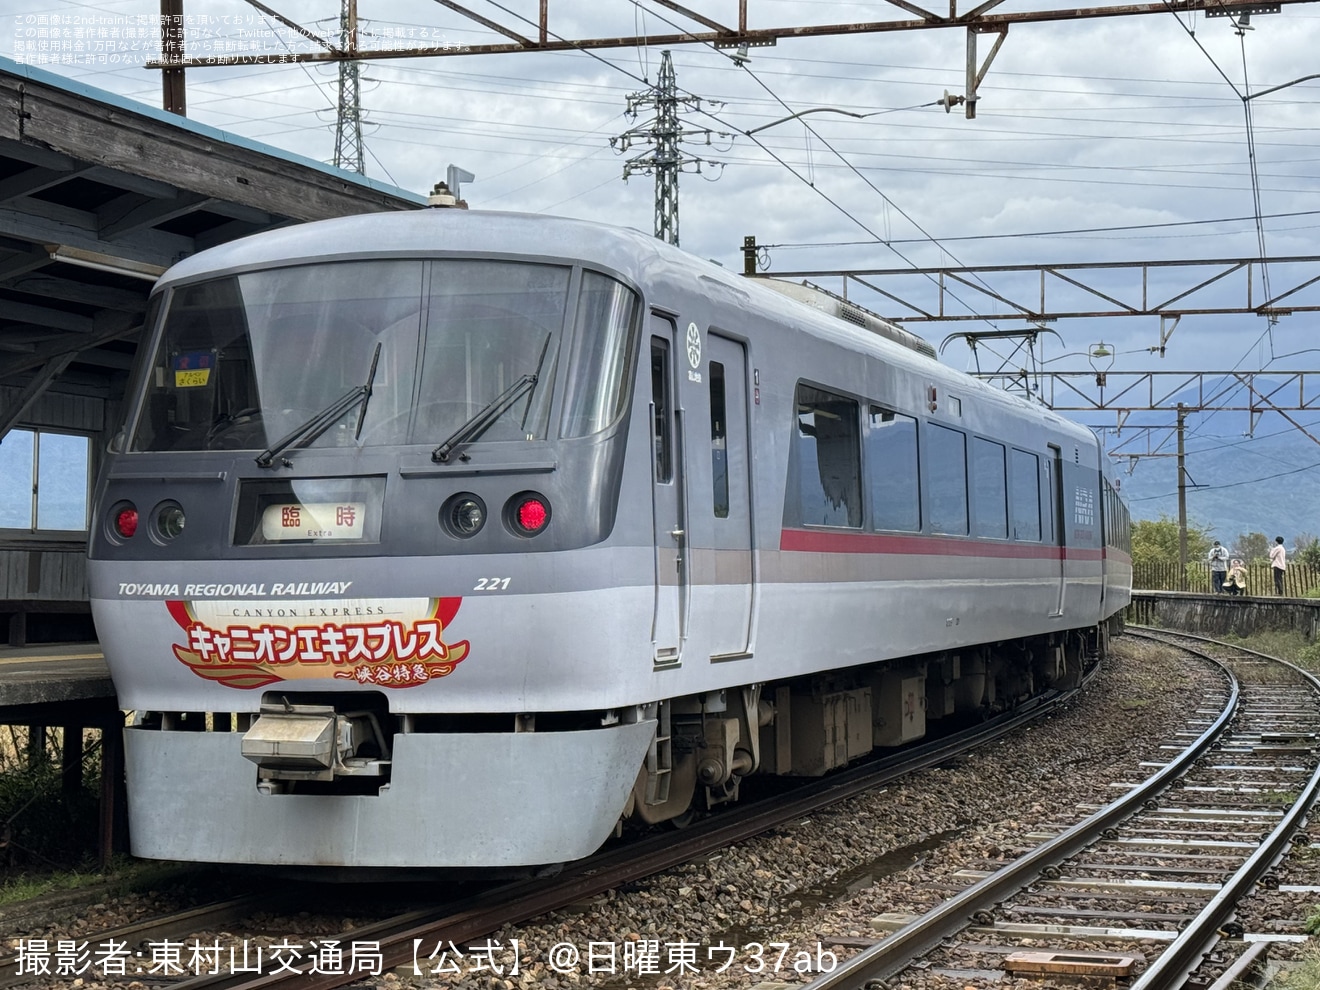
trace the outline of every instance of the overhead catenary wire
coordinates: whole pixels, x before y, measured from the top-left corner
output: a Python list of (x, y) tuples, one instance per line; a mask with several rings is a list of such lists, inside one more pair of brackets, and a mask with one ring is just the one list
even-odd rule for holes
[[(1053, 76), (1047, 73), (1015, 73), (1014, 75), (1022, 77), (1041, 78), (1051, 79), (1052, 78), (1060, 78), (1073, 79), (1077, 77), (1072, 74), (1064, 76)], [(445, 75), (452, 74), (447, 70), (443, 70), (415, 67), (411, 67), (407, 70), (414, 75), (421, 73), (433, 73), (437, 75)], [(1052, 170), (1057, 170), (1062, 174), (1068, 174), (1069, 170), (1076, 171), (1078, 166), (1050, 164), (1046, 167)], [(818, 61), (822, 64), (831, 66), (858, 63), (847, 63), (841, 60), (830, 59), (820, 60), (814, 60), (808, 59), (807, 62)], [(758, 51), (758, 57), (765, 61), (790, 61), (786, 59), (782, 60), (776, 59), (772, 52), (764, 55)], [(1153, 175), (1157, 172), (1161, 175), (1168, 170), (1169, 166), (1157, 165), (1152, 165)], [(818, 161), (812, 164), (819, 170), (836, 166)], [(1022, 177), (1020, 174), (997, 177), (1004, 181), (1013, 181), (1018, 178)], [(765, 74), (773, 75), (778, 74), (782, 71), (772, 67), (763, 73), (758, 72), (758, 75)], [(606, 60), (599, 60), (616, 71), (618, 71), (618, 66)], [(1192, 86), (1203, 86), (1207, 85), (1196, 81), (1192, 81), (1181, 85)], [(1113, 82), (1112, 78), (1107, 77), (1085, 77), (1100, 79), (1107, 83)], [(951, 158), (950, 163), (960, 163), (969, 161), (969, 159), (957, 159)], [(942, 70), (936, 68), (918, 67), (925, 71), (937, 72)], [(901, 239), (900, 243), (917, 243), (917, 239), (906, 239)], [(787, 161), (792, 162), (791, 156), (781, 155)], [(934, 170), (930, 170), (925, 174), (939, 174), (939, 172)], [(1080, 139), (1089, 136), (1082, 134), (1075, 135)], [(642, 18), (642, 24), (647, 20), (642, 14), (637, 15)], [(392, 117), (391, 121), (397, 121), (402, 118)], [(1064, 87), (1054, 87), (1054, 90), (1062, 90)], [(978, 128), (978, 133), (984, 133), (984, 129)], [(1165, 82), (1162, 80), (1149, 80), (1152, 82)], [(868, 68), (872, 67), (874, 63), (867, 63)], [(1031, 175), (1033, 180), (1039, 178), (1035, 175)], [(1122, 87), (1128, 89), (1133, 88), (1129, 85)], [(234, 119), (243, 119), (240, 114)], [(1040, 87), (1026, 87), (1034, 90)], [(795, 58), (791, 61), (798, 62), (799, 58)], [(564, 53), (564, 57), (568, 57), (570, 53)], [(847, 152), (851, 156), (857, 153), (851, 152)], [(1130, 170), (1133, 166), (1129, 165), (1126, 169)], [(1114, 139), (1115, 135), (1110, 135), (1110, 139)], [(467, 146), (471, 147), (471, 143), (467, 141)], [(1195, 175), (1194, 171), (1186, 174)], [(579, 56), (582, 53), (571, 53)], [(909, 69), (913, 67), (899, 67)], [(311, 85), (316, 85), (314, 80)], [(1111, 166), (1110, 169), (1118, 170)], [(878, 75), (884, 75), (881, 71)], [(1111, 92), (1114, 87), (1110, 86)], [(772, 142), (768, 141), (765, 143), (769, 144)], [(881, 69), (886, 68), (882, 66)]]
[[(439, 70), (425, 69), (413, 67), (408, 70), (410, 74), (415, 75), (419, 73), (433, 73), (439, 75), (443, 74)], [(248, 123), (253, 123), (253, 118), (245, 116), (241, 114), (228, 114), (228, 119), (244, 121)], [(1045, 166), (1056, 171), (1062, 175), (1068, 175), (1067, 166), (1060, 170), (1060, 166), (1056, 165)], [(1000, 181), (1012, 181), (1012, 177), (1003, 177)], [(831, 167), (833, 166), (823, 163), (816, 163), (822, 167)], [(217, 97), (217, 99), (228, 99), (228, 97)], [(952, 162), (958, 161), (958, 159), (948, 159)], [(977, 129), (983, 133), (986, 129)], [(1111, 139), (1119, 139), (1112, 135), (1111, 135)], [(1077, 135), (1079, 139), (1084, 135)], [(939, 174), (930, 172), (926, 174)], [(315, 86), (314, 81), (311, 85)], [(1058, 181), (1052, 179), (1049, 181)], [(372, 115), (375, 116), (374, 110)], [(903, 126), (900, 122), (899, 126)], [(1158, 168), (1163, 166), (1155, 166)], [(961, 161), (968, 161), (964, 159)]]
[[(1238, 34), (1245, 89), (1239, 89), (1195, 36), (1182, 22), (1180, 18), (1176, 18), (1242, 103), (1245, 122), (1245, 132), (1257, 244), (1261, 265), (1262, 286), (1267, 300), (1271, 297), (1264, 227), (1264, 220), (1250, 91), (1244, 29), (1237, 21), (1233, 22)], [(1245, 351), (1231, 370), (1235, 372), (1266, 339), (1272, 339), (1272, 330), (1275, 320), (1271, 316), (1265, 328)], [(1197, 430), (1203, 430), (1220, 411), (1214, 410), (1193, 428), (1192, 435), (1197, 436)], [(1246, 386), (1239, 384), (1228, 394), (1237, 395)], [(1263, 371), (1273, 363), (1274, 357), (1263, 363)]]
[[(991, 234), (944, 236), (939, 239), (943, 242), (1005, 240), (1037, 237), (1070, 236), (1105, 233), (1126, 233), (1255, 221), (1254, 215), (1186, 221), (1159, 222), (1098, 227), (1071, 228)], [(766, 247), (786, 250), (859, 246), (871, 243), (866, 241), (836, 241), (832, 242), (793, 242), (767, 243)], [(1320, 210), (1268, 214), (1267, 219), (1314, 216), (1320, 218)], [(913, 243), (914, 239), (901, 240), (896, 238), (895, 243)]]
[[(1196, 485), (1188, 490), (1200, 492), (1222, 490), (1257, 484), (1310, 471), (1320, 467), (1320, 462), (1315, 462), (1307, 465), (1259, 478), (1219, 484)], [(1177, 492), (1168, 492), (1159, 495), (1143, 496), (1128, 499), (1130, 503), (1169, 499)]]
[[(388, 140), (400, 146), (419, 145), (460, 149), (467, 148), (494, 148), (499, 146), (496, 142), (500, 140), (495, 129), (487, 126), (483, 128), (480, 123), (454, 125), (459, 132), (457, 141), (442, 141), (437, 137), (429, 137), (423, 131), (426, 125), (419, 121), (413, 127), (411, 118), (393, 115), (395, 111), (384, 111), (389, 115), (380, 117), (391, 136), (382, 134), (381, 140)], [(1042, 169), (1039, 163), (1029, 170), (1027, 162), (1016, 167), (1002, 164), (991, 167), (1012, 174), (989, 174), (985, 172), (976, 172), (977, 177), (987, 182), (1040, 181), (1056, 182), (1067, 181), (1078, 178), (1096, 188), (1102, 185), (1118, 185), (1119, 183), (1104, 179), (1105, 172), (1075, 165), (1052, 165)], [(509, 160), (521, 162), (513, 168), (529, 168), (534, 165), (537, 155), (547, 159), (552, 158), (558, 161), (568, 162), (578, 150), (573, 144), (573, 128), (566, 128), (556, 134), (548, 130), (537, 132), (527, 138), (527, 143), (534, 146), (524, 151), (514, 151)], [(1151, 161), (1148, 165), (1149, 182), (1133, 185), (1164, 183), (1176, 188), (1189, 188), (1196, 185), (1196, 172), (1186, 168), (1177, 174), (1188, 177), (1181, 181), (1167, 178), (1172, 167)], [(901, 168), (901, 159), (894, 157), (887, 159), (878, 156), (868, 159), (861, 157), (868, 152), (855, 149), (849, 140), (836, 141), (837, 146), (863, 171), (867, 171), (875, 162), (875, 170), (867, 173), (876, 176), (886, 161), (895, 163), (895, 168)], [(1039, 115), (1029, 110), (1022, 113), (1018, 119), (1047, 120), (1053, 119), (1084, 120), (1093, 121), (1114, 116), (1112, 107), (1099, 108), (1091, 107), (1084, 115), (1068, 114), (1059, 115), (1056, 119), (1052, 114)], [(763, 68), (766, 61), (780, 61), (769, 54), (763, 55), (758, 51), (758, 74), (777, 78), (783, 73), (777, 65), (767, 69)], [(1116, 82), (1105, 76), (1101, 77), (1086, 77), (1102, 79), (1107, 84), (1099, 88), (1111, 94), (1117, 90), (1132, 90), (1141, 88), (1126, 81)], [(1211, 104), (1219, 102), (1217, 98), (1206, 96), (1199, 91), (1195, 97), (1189, 97), (1180, 93), (1179, 103), (1189, 104), (1193, 102)], [(286, 120), (292, 123), (292, 130), (310, 130), (311, 128), (298, 128), (298, 117), (278, 114), (272, 117), (275, 123), (267, 126), (283, 126)], [(779, 142), (768, 140), (767, 143), (778, 150), (783, 158), (797, 168), (803, 168), (799, 158), (782, 150)], [(1141, 225), (1135, 224), (1127, 227), (1133, 232), (1144, 230), (1155, 232), (1178, 229), (1160, 224)], [(825, 175), (827, 169), (839, 169), (845, 167), (831, 162), (823, 162), (818, 155), (814, 164), (817, 176)], [(1281, 128), (1277, 131), (1252, 128), (1257, 138), (1262, 139), (1270, 133), (1294, 134), (1302, 132), (1294, 128)], [(1156, 138), (1162, 147), (1187, 143), (1176, 136), (1171, 134)], [(1202, 92), (1207, 85), (1221, 86), (1220, 83), (1185, 82), (1177, 85), (1186, 89), (1195, 88)], [(891, 238), (892, 242), (902, 247), (907, 244), (930, 243), (926, 240), (917, 238)], [(1068, 139), (1058, 132), (1083, 129), (1050, 126), (1045, 129), (1051, 132), (1051, 138)], [(948, 173), (933, 169), (923, 172), (930, 175), (953, 174), (958, 159), (951, 157), (946, 160), (951, 165)], [(1207, 134), (1221, 131), (1220, 125), (1204, 124), (1196, 126), (1195, 130)], [(940, 238), (939, 243), (953, 243), (974, 242), (976, 237)], [(446, 74), (440, 70), (425, 69), (409, 66), (405, 72), (414, 74), (434, 72), (438, 76)], [(1056, 78), (1044, 73), (1037, 74), (1013, 73), (1014, 78), (1036, 78), (1047, 79)], [(1110, 133), (1107, 139), (1112, 141), (1125, 140), (1137, 141), (1150, 139), (1137, 136), (1128, 138)], [(571, 165), (546, 169), (545, 179), (567, 170)], [(1297, 188), (1301, 183), (1284, 181), (1288, 173), (1281, 170), (1278, 184)], [(1209, 190), (1231, 188), (1230, 184), (1221, 181), (1206, 185)], [(244, 118), (241, 113), (230, 113), (228, 118), (256, 123), (252, 118)], [(1266, 182), (1272, 182), (1269, 176), (1270, 168), (1259, 169), (1260, 178)], [(821, 60), (821, 64), (831, 67), (848, 63), (834, 60)], [(978, 127), (976, 134), (967, 136), (966, 141), (977, 140), (986, 131)], [(609, 183), (602, 183), (569, 198), (576, 198)], [(536, 184), (533, 182), (518, 186), (516, 191), (521, 191)], [(1143, 112), (1136, 112), (1127, 116), (1137, 120), (1143, 117)], [(770, 162), (763, 167), (783, 168), (779, 162)], [(1024, 91), (1041, 91), (1041, 87), (1023, 86)], [(1265, 140), (1257, 140), (1258, 152), (1266, 147)], [(987, 239), (1000, 239), (1011, 235), (986, 235)], [(1084, 140), (1089, 136), (1079, 132), (1074, 135), (1077, 140)], [(875, 68), (878, 74), (885, 68), (867, 64), (867, 69)], [(580, 57), (580, 53), (564, 53), (562, 57)], [(1258, 209), (1257, 213), (1266, 218), (1279, 217), (1284, 214), (1262, 215)], [(390, 65), (391, 70), (405, 71), (403, 66)], [(1062, 91), (1065, 87), (1050, 87), (1044, 91)], [(907, 122), (894, 119), (894, 123), (899, 126), (908, 126)], [(1013, 140), (1039, 140), (1030, 135)], [(922, 67), (921, 71), (939, 72), (939, 69)], [(649, 21), (644, 15), (638, 14), (644, 26)], [(1252, 343), (1252, 349), (1260, 345), (1261, 337)], [(744, 159), (745, 166), (761, 165)], [(1000, 89), (1011, 90), (1015, 87), (1000, 85)], [(599, 99), (592, 101), (599, 105), (608, 101)], [(1137, 97), (1144, 99), (1147, 94), (1137, 93)], [(967, 158), (964, 162), (975, 162), (976, 158)], [(1215, 168), (1205, 162), (1201, 167)], [(123, 78), (128, 78), (128, 70), (124, 70)], [(757, 106), (769, 106), (769, 100)], [(1149, 80), (1163, 84), (1166, 80)], [(1173, 104), (1161, 104), (1167, 108), (1172, 108)], [(306, 111), (308, 117), (317, 111)], [(1241, 146), (1240, 136), (1237, 141), (1237, 147)], [(1270, 193), (1276, 192), (1271, 184)], [(997, 71), (997, 77), (1005, 73)], [(1071, 75), (1060, 78), (1075, 78)], [(557, 139), (557, 144), (548, 143)], [(317, 85), (314, 79), (310, 85)], [(1271, 231), (1278, 229), (1271, 225)], [(1197, 229), (1189, 226), (1186, 230)], [(1234, 93), (1235, 99), (1241, 95)], [(279, 71), (272, 67), (271, 72)], [(590, 154), (583, 157), (591, 158)]]

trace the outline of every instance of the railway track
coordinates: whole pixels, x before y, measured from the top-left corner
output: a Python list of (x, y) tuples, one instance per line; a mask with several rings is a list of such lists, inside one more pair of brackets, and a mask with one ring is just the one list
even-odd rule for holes
[(904, 974), (919, 965), (929, 977), (947, 976), (959, 987), (1003, 976), (1109, 979), (1139, 990), (1171, 990), (1186, 985), (1226, 987), (1263, 956), (1269, 941), (1248, 942), (1234, 912), (1253, 890), (1278, 886), (1273, 868), (1293, 845), (1309, 846), (1303, 820), (1319, 789), (1320, 681), (1277, 658), (1184, 635), (1129, 629), (1129, 633), (1174, 645), (1222, 668), (1225, 678), (1222, 698), (1204, 708), (1179, 735), (1190, 741), (1169, 745), (1171, 759), (1138, 786), (1122, 782), (1123, 796), (993, 874), (964, 873), (969, 886), (920, 918), (890, 917), (894, 933), (810, 984), (810, 990), (848, 990), (907, 981)]
[[(344, 944), (377, 943), (382, 970), (418, 962), (420, 944), (423, 973), (429, 947), (451, 944), (461, 946), (493, 933), (506, 925), (522, 922), (721, 849), (923, 768), (932, 766), (1014, 731), (1054, 710), (1072, 697), (1070, 692), (1049, 697), (986, 725), (794, 789), (790, 797), (766, 799), (705, 820), (680, 832), (663, 834), (594, 856), (565, 870), (560, 876), (494, 888), (462, 904), (433, 912), (391, 919), (338, 936)], [(229, 973), (196, 978), (177, 984), (177, 990), (274, 990), (286, 987), (302, 990), (327, 990), (359, 980), (363, 973), (313, 972), (307, 965), (252, 978)]]
[[(1044, 698), (984, 725), (793, 789), (790, 794), (743, 805), (701, 821), (683, 831), (663, 833), (609, 850), (565, 868), (561, 874), (492, 887), (460, 901), (413, 910), (324, 938), (305, 941), (299, 952), (268, 953), (260, 972), (234, 972), (225, 953), (196, 957), (180, 951), (169, 964), (160, 953), (130, 963), (123, 975), (140, 974), (182, 990), (271, 990), (285, 986), (309, 990), (342, 986), (362, 978), (367, 971), (353, 966), (348, 947), (372, 947), (357, 961), (379, 972), (418, 961), (418, 944), (426, 947), (419, 956), (424, 967), (430, 947), (451, 943), (461, 946), (490, 935), (506, 925), (519, 923), (702, 856), (803, 817), (872, 788), (880, 787), (921, 768), (933, 766), (1026, 726), (1068, 702), (1075, 691)], [(136, 947), (163, 943), (185, 931), (193, 933), (210, 929), (211, 924), (190, 924), (185, 913), (135, 925), (132, 933), (109, 932), (85, 937), (84, 942), (95, 947), (112, 938)], [(254, 960), (246, 945), (238, 952), (255, 971)], [(232, 908), (228, 902), (212, 906), (217, 918)], [(333, 947), (335, 962), (327, 966), (325, 947)], [(198, 968), (208, 960), (215, 960), (214, 973)]]
[[(195, 932), (225, 926), (251, 916), (258, 911), (269, 910), (283, 901), (267, 893), (240, 895), (101, 931), (85, 942), (99, 946), (117, 944), (136, 947), (143, 944), (185, 937)], [(26, 964), (22, 953), (0, 954), (0, 988), (20, 985), (42, 976), (41, 967), (29, 950)], [(59, 951), (59, 940), (42, 940), (44, 944)], [(47, 966), (45, 975), (54, 975), (55, 968)]]

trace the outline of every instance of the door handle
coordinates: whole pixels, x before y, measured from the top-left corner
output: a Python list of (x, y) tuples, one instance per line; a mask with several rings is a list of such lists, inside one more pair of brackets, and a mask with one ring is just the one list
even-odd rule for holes
[(670, 536), (677, 540), (681, 538), (685, 535), (685, 530), (681, 529), (675, 529), (670, 531)]

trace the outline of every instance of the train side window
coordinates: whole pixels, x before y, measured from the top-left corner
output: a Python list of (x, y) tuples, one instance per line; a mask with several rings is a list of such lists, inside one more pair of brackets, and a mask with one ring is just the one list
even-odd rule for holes
[(668, 341), (660, 337), (653, 337), (651, 343), (652, 408), (653, 412), (652, 433), (655, 464), (655, 477), (657, 482), (667, 483), (673, 480), (672, 434), (670, 428), (671, 413), (670, 358)]
[(914, 418), (873, 405), (870, 407), (865, 445), (873, 529), (920, 532), (921, 522), (917, 435), (917, 422)]
[(1008, 535), (1007, 485), (1006, 478), (1006, 452), (1003, 444), (975, 437), (972, 444), (972, 453), (974, 477), (975, 523), (975, 535), (979, 537), (1005, 539)]
[(931, 423), (926, 431), (928, 472), (925, 487), (931, 530), (936, 533), (955, 535), (966, 535), (968, 531), (968, 517), (966, 437), (959, 431)]
[(1012, 515), (1012, 537), (1017, 540), (1037, 542), (1041, 541), (1040, 462), (1036, 454), (1014, 449), (1011, 453), (1011, 488), (1010, 507)]
[(855, 400), (800, 384), (797, 389), (797, 432), (800, 500), (803, 524), (848, 527), (861, 527), (862, 521), (859, 409)]
[(718, 518), (727, 518), (729, 514), (729, 491), (727, 445), (727, 420), (724, 364), (711, 361), (709, 368), (709, 381), (711, 412), (711, 433), (713, 500), (714, 515)]
[[(617, 422), (630, 402), (629, 385), (633, 378), (637, 330), (637, 295), (612, 278), (589, 271), (583, 273), (576, 318), (577, 336), (569, 370), (562, 433), (563, 437), (582, 437), (600, 432)], [(546, 368), (542, 373), (549, 374), (554, 369)]]

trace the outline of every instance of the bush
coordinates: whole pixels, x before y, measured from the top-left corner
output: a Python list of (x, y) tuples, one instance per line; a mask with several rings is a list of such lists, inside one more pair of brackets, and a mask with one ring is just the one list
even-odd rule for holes
[(0, 863), (6, 871), (31, 867), (65, 867), (80, 864), (97, 848), (99, 827), (99, 782), (94, 771), (99, 751), (92, 751), (90, 760), (85, 757), (84, 766), (92, 765), (88, 780), (73, 794), (65, 794), (58, 755), (47, 752), (47, 758), (31, 767), (15, 742), (26, 743), (11, 732), (0, 756), (0, 824), (3, 846), (0, 850)]
[(1320, 952), (1311, 947), (1299, 959), (1283, 963), (1278, 977), (1269, 985), (1280, 990), (1313, 990), (1320, 985)]
[(1295, 557), (1296, 562), (1312, 568), (1320, 569), (1320, 540), (1305, 534), (1298, 536), (1295, 543), (1296, 552)]
[(1315, 669), (1320, 667), (1320, 640), (1317, 640), (1302, 649), (1298, 655), (1298, 662), (1309, 669)]

